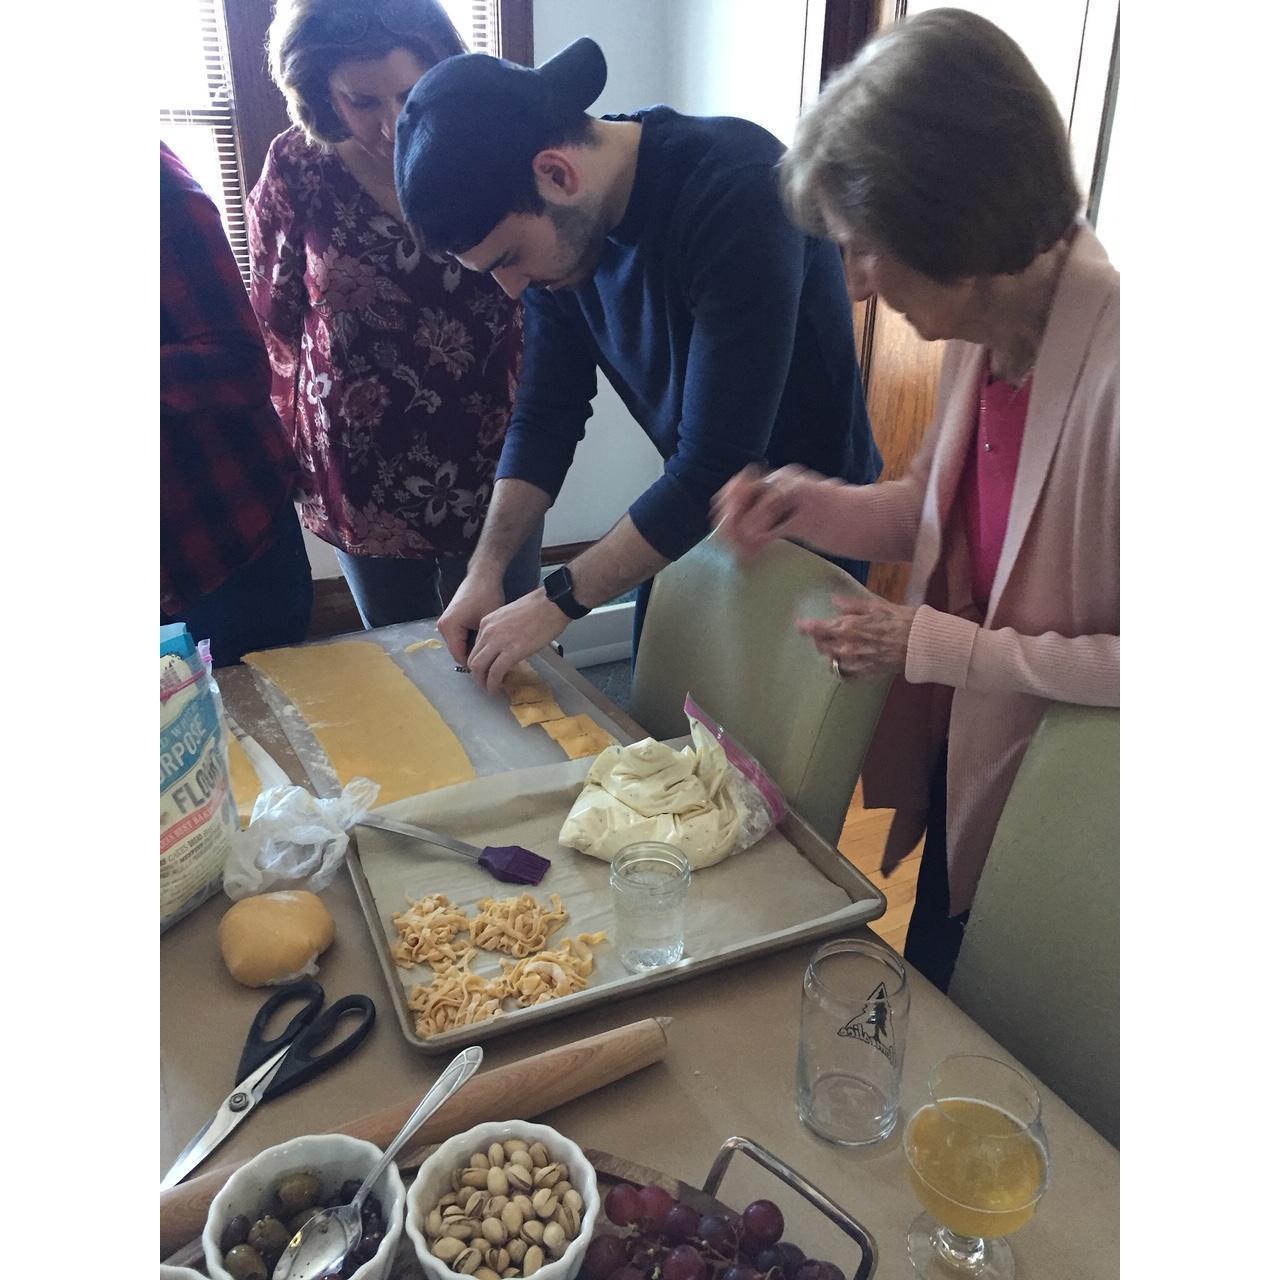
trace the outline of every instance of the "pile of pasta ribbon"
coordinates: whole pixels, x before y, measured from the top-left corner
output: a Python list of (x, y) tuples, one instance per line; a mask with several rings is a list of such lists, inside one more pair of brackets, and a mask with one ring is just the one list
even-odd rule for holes
[[(424, 1038), (502, 1014), (504, 1000), (513, 999), (519, 1007), (529, 1007), (584, 989), (595, 964), (591, 948), (606, 940), (605, 932), (581, 934), (550, 948), (547, 939), (567, 922), (569, 916), (557, 894), (551, 894), (551, 907), (544, 907), (532, 894), (506, 899), (482, 898), (473, 917), (441, 893), (424, 897), (392, 916), (399, 937), (392, 947), (393, 958), (399, 966), (429, 965), (435, 973), (431, 983), (412, 986), (408, 1001), (418, 1035)], [(503, 963), (500, 977), (485, 977), (471, 971), (471, 962), (480, 951), (503, 953), (514, 959)]]

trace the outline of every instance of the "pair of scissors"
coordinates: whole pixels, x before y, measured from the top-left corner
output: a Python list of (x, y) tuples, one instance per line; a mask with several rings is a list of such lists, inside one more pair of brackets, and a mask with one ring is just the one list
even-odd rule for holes
[[(367, 1036), (376, 1018), (376, 1006), (366, 994), (345, 995), (321, 1011), (326, 996), (320, 984), (306, 978), (283, 987), (264, 1002), (250, 1028), (237, 1071), (235, 1087), (215, 1113), (192, 1138), (161, 1181), (161, 1191), (176, 1185), (201, 1164), (260, 1103), (270, 1101), (313, 1079), (348, 1056)], [(286, 1004), (301, 999), (303, 1004), (280, 1033), (271, 1039), (264, 1038), (272, 1017)], [(347, 1017), (359, 1018), (347, 1035), (324, 1052), (314, 1056), (312, 1050), (323, 1044), (340, 1022)]]

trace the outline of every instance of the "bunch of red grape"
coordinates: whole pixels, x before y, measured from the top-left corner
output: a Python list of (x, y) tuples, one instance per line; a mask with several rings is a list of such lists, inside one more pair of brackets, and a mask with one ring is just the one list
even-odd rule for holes
[(701, 1215), (655, 1184), (642, 1187), (620, 1182), (610, 1190), (604, 1201), (604, 1212), (612, 1224), (625, 1230), (620, 1234), (598, 1234), (589, 1244), (580, 1273), (581, 1280), (846, 1280), (841, 1270), (831, 1262), (808, 1260), (799, 1248), (781, 1240), (785, 1226), (782, 1213), (772, 1201), (758, 1200), (747, 1206), (740, 1216)]

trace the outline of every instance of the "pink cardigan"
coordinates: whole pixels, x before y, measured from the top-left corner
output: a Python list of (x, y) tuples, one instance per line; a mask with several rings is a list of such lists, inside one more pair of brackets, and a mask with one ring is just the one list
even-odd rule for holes
[(905, 677), (894, 682), (863, 770), (866, 805), (897, 808), (881, 864), (886, 873), (906, 856), (924, 832), (929, 777), (942, 737), (948, 733), (947, 830), (952, 915), (969, 908), (1003, 807), (1031, 734), (1050, 700), (1101, 706), (1119, 706), (1119, 278), (1092, 229), (1081, 223), (1060, 278), (1037, 363), (1003, 549), (985, 621), (972, 601), (963, 515), (955, 499), (971, 438), (985, 349), (960, 341), (948, 344), (939, 384), (937, 415), (906, 477), (866, 488), (824, 484), (804, 511), (801, 538), (831, 547), (819, 530), (841, 527), (840, 552), (862, 559), (912, 562), (906, 603), (920, 605), (910, 632)]

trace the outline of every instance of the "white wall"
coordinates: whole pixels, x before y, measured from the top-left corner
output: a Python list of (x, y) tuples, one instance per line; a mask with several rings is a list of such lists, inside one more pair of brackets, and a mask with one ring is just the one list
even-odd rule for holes
[(667, 0), (670, 106), (692, 115), (734, 115), (759, 123), (789, 146), (799, 112), (808, 0)]

